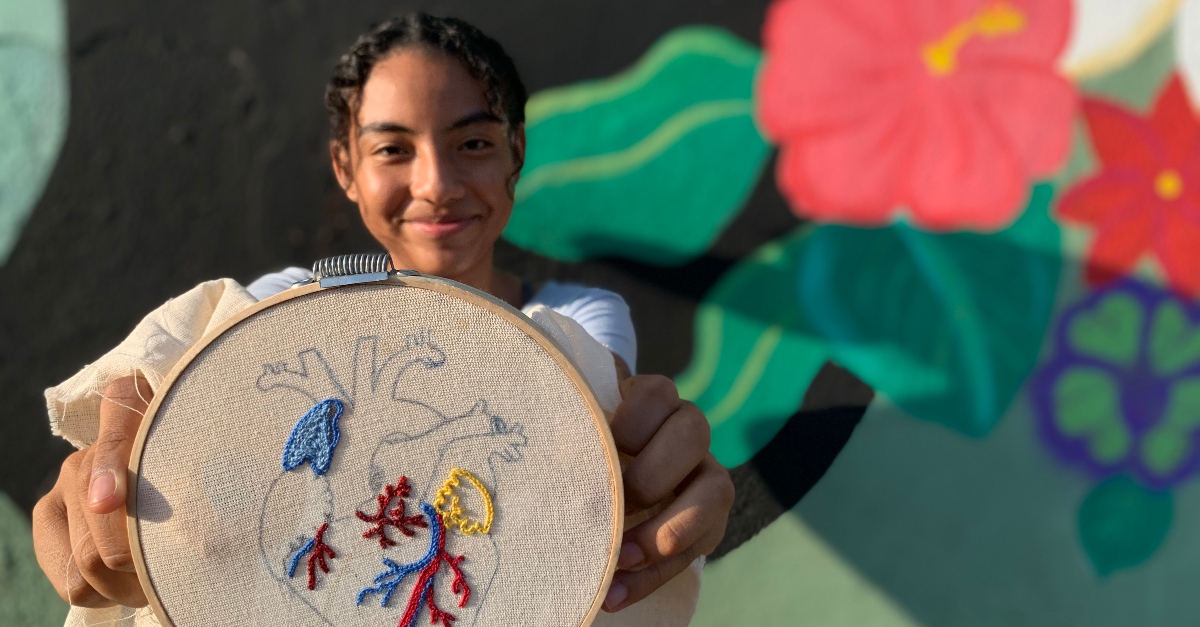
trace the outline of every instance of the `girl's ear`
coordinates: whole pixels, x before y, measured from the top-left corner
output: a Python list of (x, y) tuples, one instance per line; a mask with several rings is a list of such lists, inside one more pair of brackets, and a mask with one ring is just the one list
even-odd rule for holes
[(330, 141), (330, 155), (333, 171), (340, 185), (351, 202), (358, 204), (358, 191), (353, 176), (350, 152), (345, 145), (337, 141)]

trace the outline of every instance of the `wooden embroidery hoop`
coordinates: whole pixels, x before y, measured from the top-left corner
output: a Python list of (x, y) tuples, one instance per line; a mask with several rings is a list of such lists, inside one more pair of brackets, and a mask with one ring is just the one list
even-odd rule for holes
[[(623, 525), (623, 492), (617, 451), (604, 413), (584, 377), (558, 345), (528, 318), (505, 303), (487, 294), (448, 280), (389, 270), (384, 274), (362, 273), (347, 277), (330, 277), (307, 285), (294, 287), (248, 308), (221, 324), (190, 349), (165, 378), (148, 408), (134, 444), (129, 467), (131, 479), (128, 507), (128, 533), (136, 570), (146, 596), (157, 618), (164, 627), (192, 627), (191, 619), (176, 623), (177, 609), (187, 598), (164, 600), (150, 572), (161, 565), (160, 555), (149, 558), (143, 536), (144, 519), (139, 508), (139, 495), (143, 487), (143, 466), (148, 446), (156, 446), (153, 436), (164, 406), (174, 398), (175, 386), (190, 370), (193, 364), (231, 331), (260, 315), (310, 296), (354, 286), (386, 286), (391, 291), (421, 290), (464, 302), (518, 330), (548, 356), (571, 384), (586, 409), (590, 423), (587, 429), (606, 467), (607, 485), (593, 487), (608, 500), (611, 515), (606, 526), (608, 533), (605, 554), (595, 556), (605, 563), (589, 602), (579, 607), (580, 627), (591, 624), (600, 609), (615, 570)], [(405, 605), (403, 588), (389, 606), (397, 616)], [(497, 510), (503, 511), (505, 494), (493, 495), (498, 501)], [(311, 478), (310, 468), (306, 465), (294, 471)], [(421, 612), (417, 624), (425, 624), (430, 615)], [(287, 433), (282, 433), (278, 440), (280, 452)], [(220, 612), (223, 608), (205, 608), (210, 615)], [(342, 421), (342, 432), (347, 434), (348, 422)], [(498, 554), (493, 578), (500, 568)], [(455, 603), (442, 609), (458, 610)], [(569, 562), (575, 556), (566, 555), (564, 559)], [(334, 621), (343, 624), (340, 614)], [(520, 529), (510, 529), (508, 533), (518, 533)], [(376, 621), (371, 624), (391, 624)]]

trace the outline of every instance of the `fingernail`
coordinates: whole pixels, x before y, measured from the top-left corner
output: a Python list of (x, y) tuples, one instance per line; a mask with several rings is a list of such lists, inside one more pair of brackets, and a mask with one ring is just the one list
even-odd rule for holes
[(605, 608), (610, 611), (614, 610), (625, 600), (628, 595), (628, 588), (623, 584), (617, 583), (612, 585), (606, 596), (604, 604)]
[(631, 542), (627, 542), (621, 547), (618, 559), (618, 567), (622, 569), (629, 569), (641, 563), (645, 558), (644, 553), (638, 544)]
[(103, 502), (112, 496), (115, 491), (115, 477), (110, 471), (102, 470), (94, 474), (89, 489), (89, 495), (90, 503), (94, 505)]

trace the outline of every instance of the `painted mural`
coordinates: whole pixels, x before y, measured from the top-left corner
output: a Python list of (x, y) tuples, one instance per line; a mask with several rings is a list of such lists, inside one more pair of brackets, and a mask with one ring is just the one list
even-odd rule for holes
[[(702, 407), (713, 426), (713, 453), (734, 471), (742, 501), (726, 541), (706, 569), (698, 627), (748, 623), (948, 627), (960, 625), (1180, 625), (1196, 621), (1200, 559), (1200, 211), (1200, 0), (766, 0), (756, 41), (727, 24), (696, 22), (663, 29), (619, 72), (552, 84), (533, 93), (527, 109), (528, 155), (506, 241), (560, 269), (596, 264), (673, 278), (697, 268), (719, 268), (690, 308), (690, 354), (673, 375), (682, 395)], [(0, 262), (41, 190), (64, 131), (8, 126), (1, 133), (26, 133), (47, 157), (16, 188), (0, 186)], [(722, 234), (756, 217), (753, 196), (764, 187), (784, 200), (790, 227), (741, 257), (713, 261)], [(875, 390), (869, 407), (811, 407), (832, 361)], [(845, 425), (819, 455), (803, 447), (833, 420)], [(10, 92), (54, 94), (65, 117), (65, 79)], [(0, 177), (17, 173), (0, 141)], [(824, 456), (814, 477), (800, 470), (809, 456)]]
[[(533, 103), (571, 101), (576, 122), (571, 133), (532, 123), (530, 155), (539, 164), (568, 145), (577, 164), (615, 159), (607, 146), (577, 143), (580, 136), (671, 138), (680, 149), (661, 148), (641, 179), (625, 170), (591, 180), (604, 189), (602, 206), (560, 224), (603, 223), (597, 247), (565, 246), (553, 215), (539, 209), (536, 221), (514, 221), (506, 235), (514, 242), (560, 260), (622, 255), (657, 264), (682, 264), (731, 217), (729, 200), (743, 194), (764, 156), (746, 124), (741, 137), (699, 89), (753, 98), (756, 132), (778, 151), (774, 180), (802, 225), (733, 266), (706, 295), (695, 313), (693, 360), (676, 378), (681, 392), (704, 408), (714, 428), (713, 451), (729, 467), (748, 462), (783, 427), (826, 359), (839, 363), (877, 390), (877, 400), (827, 478), (792, 513), (711, 566), (699, 625), (810, 617), (812, 624), (1014, 624), (982, 605), (983, 589), (1020, 624), (1172, 624), (1187, 604), (1166, 592), (1136, 589), (1163, 579), (1198, 581), (1197, 567), (1183, 564), (1176, 553), (1195, 549), (1196, 488), (1189, 481), (1200, 467), (1200, 312), (1193, 301), (1200, 293), (1200, 122), (1193, 94), (1199, 58), (1200, 3), (1042, 0), (885, 1), (777, 0), (767, 10), (751, 96), (744, 75), (714, 70), (692, 80), (663, 60), (665, 50), (684, 49), (694, 65), (733, 64), (728, 47), (683, 44), (699, 38), (720, 41), (719, 31), (682, 29), (668, 33), (629, 71), (620, 77), (543, 91)], [(640, 115), (614, 120), (604, 113), (620, 103), (639, 113), (630, 83), (649, 96), (659, 90), (698, 97), (646, 132)], [(721, 172), (724, 194), (701, 193), (658, 172)], [(613, 220), (629, 197), (658, 199), (654, 222)], [(587, 211), (590, 190), (565, 177), (556, 187), (567, 205)], [(763, 565), (795, 576), (767, 585), (744, 574)], [(911, 583), (904, 563), (943, 572)], [(719, 151), (726, 166), (715, 170), (710, 152), (683, 149), (687, 141)], [(521, 181), (535, 194), (551, 194), (546, 176)], [(886, 432), (894, 450), (862, 458)], [(656, 236), (659, 224), (675, 224), (681, 238)], [(880, 529), (918, 523), (939, 533)], [(1019, 486), (1031, 480), (1050, 484), (1028, 495)], [(1056, 620), (1064, 595), (1075, 613)], [(996, 555), (1001, 545), (1022, 552), (1021, 558)], [(889, 462), (905, 467), (896, 476), (882, 477)], [(537, 200), (521, 193), (518, 214)], [(960, 481), (921, 473), (963, 473)], [(1018, 598), (1041, 585), (1053, 592)], [(756, 57), (741, 44), (744, 66)], [(992, 474), (974, 486), (966, 477)], [(975, 494), (992, 490), (993, 504)]]
[(43, 0), (33, 3), (8, 0), (0, 0), (0, 143), (0, 268), (7, 259), (50, 174), (66, 132), (68, 97), (64, 8), (59, 0)]

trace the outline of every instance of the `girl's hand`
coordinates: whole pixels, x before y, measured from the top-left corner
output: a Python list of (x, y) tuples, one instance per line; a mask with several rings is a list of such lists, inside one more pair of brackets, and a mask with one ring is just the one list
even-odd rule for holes
[(680, 399), (674, 382), (658, 374), (625, 378), (620, 385), (623, 400), (617, 409), (611, 427), (618, 451), (631, 457), (623, 472), (627, 514), (665, 503), (652, 517), (625, 532), (615, 577), (604, 604), (605, 611), (615, 612), (641, 600), (683, 571), (696, 557), (713, 552), (723, 536), (735, 492), (728, 471), (709, 453), (710, 429), (707, 419), (694, 404)]
[(128, 465), (133, 444), (145, 410), (153, 393), (144, 379), (131, 377), (116, 380), (105, 389), (100, 408), (99, 435), (94, 444), (72, 454), (65, 460), (54, 488), (38, 502), (33, 511), (33, 537), (36, 556), (40, 566), (62, 598), (72, 605), (97, 608), (118, 604), (130, 607), (145, 606), (147, 601), (137, 577), (129, 544), (125, 504), (128, 492)]

